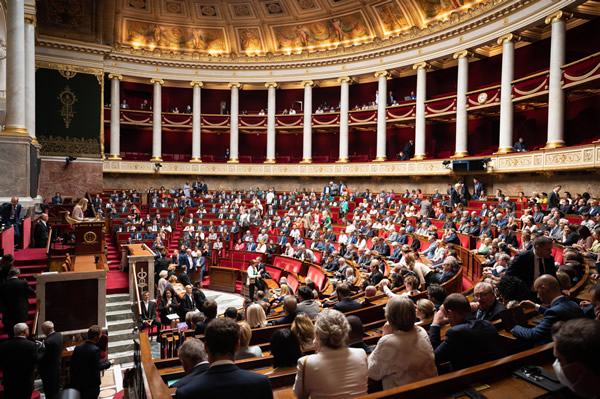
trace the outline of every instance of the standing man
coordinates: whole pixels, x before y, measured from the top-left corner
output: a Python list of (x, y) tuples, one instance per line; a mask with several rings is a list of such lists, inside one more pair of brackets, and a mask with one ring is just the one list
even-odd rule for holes
[(473, 178), (474, 189), (473, 194), (473, 199), (475, 200), (479, 200), (481, 196), (484, 191), (484, 187), (482, 183), (476, 178)]
[(550, 238), (543, 236), (537, 236), (534, 241), (534, 249), (520, 253), (514, 257), (506, 272), (506, 275), (513, 275), (519, 278), (524, 282), (526, 286), (534, 290), (533, 285), (535, 280), (542, 275), (547, 274), (556, 277), (556, 268), (554, 264), (554, 259), (552, 255), (553, 242)]
[(402, 153), (403, 153), (401, 161), (402, 160), (408, 160), (412, 158), (414, 154), (414, 142), (411, 138), (405, 145), (405, 146)]
[(3, 372), (4, 398), (10, 398), (27, 399), (31, 398), (34, 386), (34, 370), (37, 359), (37, 348), (36, 344), (28, 340), (29, 332), (28, 326), (24, 323), (18, 323), (11, 327), (11, 335), (13, 338), (0, 345), (0, 367)]
[(49, 228), (47, 223), (48, 221), (48, 215), (45, 213), (43, 213), (40, 218), (34, 229), (34, 248), (45, 248), (48, 240), (49, 232)]
[(43, 348), (40, 351), (38, 369), (43, 382), (44, 393), (46, 398), (53, 399), (58, 397), (60, 385), (61, 365), (61, 358), (63, 346), (63, 339), (62, 335), (54, 330), (54, 324), (50, 321), (45, 321), (42, 325), (42, 332), (46, 337)]
[(100, 377), (100, 371), (110, 368), (113, 362), (103, 362), (101, 358), (101, 352), (99, 348), (96, 344), (98, 341), (102, 332), (100, 326), (94, 325), (89, 328), (87, 341), (76, 346), (73, 354), (70, 367), (71, 373), (71, 387), (79, 391), (82, 399), (97, 399), (100, 391), (101, 378)]
[(555, 185), (552, 190), (548, 195), (547, 205), (547, 209), (548, 211), (554, 208), (555, 208), (559, 207), (560, 201), (559, 194), (558, 194), (561, 189), (561, 185)]
[(4, 328), (12, 339), (13, 335), (13, 327), (18, 323), (23, 323), (27, 322), (29, 305), (28, 296), (34, 296), (35, 292), (28, 283), (24, 280), (19, 279), (20, 271), (17, 267), (9, 270), (7, 281), (0, 285), (0, 308), (2, 311), (2, 316)]

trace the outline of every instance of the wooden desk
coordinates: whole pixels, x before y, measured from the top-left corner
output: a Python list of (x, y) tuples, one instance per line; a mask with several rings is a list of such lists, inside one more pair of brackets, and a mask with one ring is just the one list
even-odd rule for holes
[[(86, 272), (103, 270), (108, 271), (108, 265), (104, 253), (99, 255), (78, 255), (73, 258), (73, 268), (72, 272)], [(96, 262), (96, 256), (98, 256), (98, 262)]]

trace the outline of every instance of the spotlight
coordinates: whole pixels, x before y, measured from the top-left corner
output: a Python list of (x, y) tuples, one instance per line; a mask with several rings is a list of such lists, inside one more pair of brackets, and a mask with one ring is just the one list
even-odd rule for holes
[(68, 166), (74, 161), (78, 158), (77, 157), (69, 156), (66, 159), (66, 166)]
[(442, 163), (442, 164), (445, 168), (446, 169), (450, 170), (451, 168), (451, 166), (450, 166), (452, 162), (449, 160), (444, 160)]

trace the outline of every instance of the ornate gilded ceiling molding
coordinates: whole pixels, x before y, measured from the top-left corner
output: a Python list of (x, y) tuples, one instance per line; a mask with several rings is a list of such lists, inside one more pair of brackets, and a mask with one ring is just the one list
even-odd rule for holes
[(59, 63), (55, 63), (38, 60), (36, 63), (36, 68), (53, 69), (58, 71), (62, 76), (68, 80), (75, 76), (78, 73), (90, 74), (95, 75), (97, 79), (99, 84), (102, 84), (104, 70), (100, 68), (85, 67), (74, 65), (65, 64)]
[(204, 85), (204, 83), (200, 81), (191, 81), (190, 84), (191, 87), (197, 87), (202, 88)]

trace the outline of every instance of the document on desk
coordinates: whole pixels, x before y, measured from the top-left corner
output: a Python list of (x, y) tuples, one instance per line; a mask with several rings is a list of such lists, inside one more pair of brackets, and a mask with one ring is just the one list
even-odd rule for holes
[(67, 347), (66, 350), (69, 352), (75, 351), (73, 350), (77, 347), (75, 346), (69, 346), (71, 347)]

